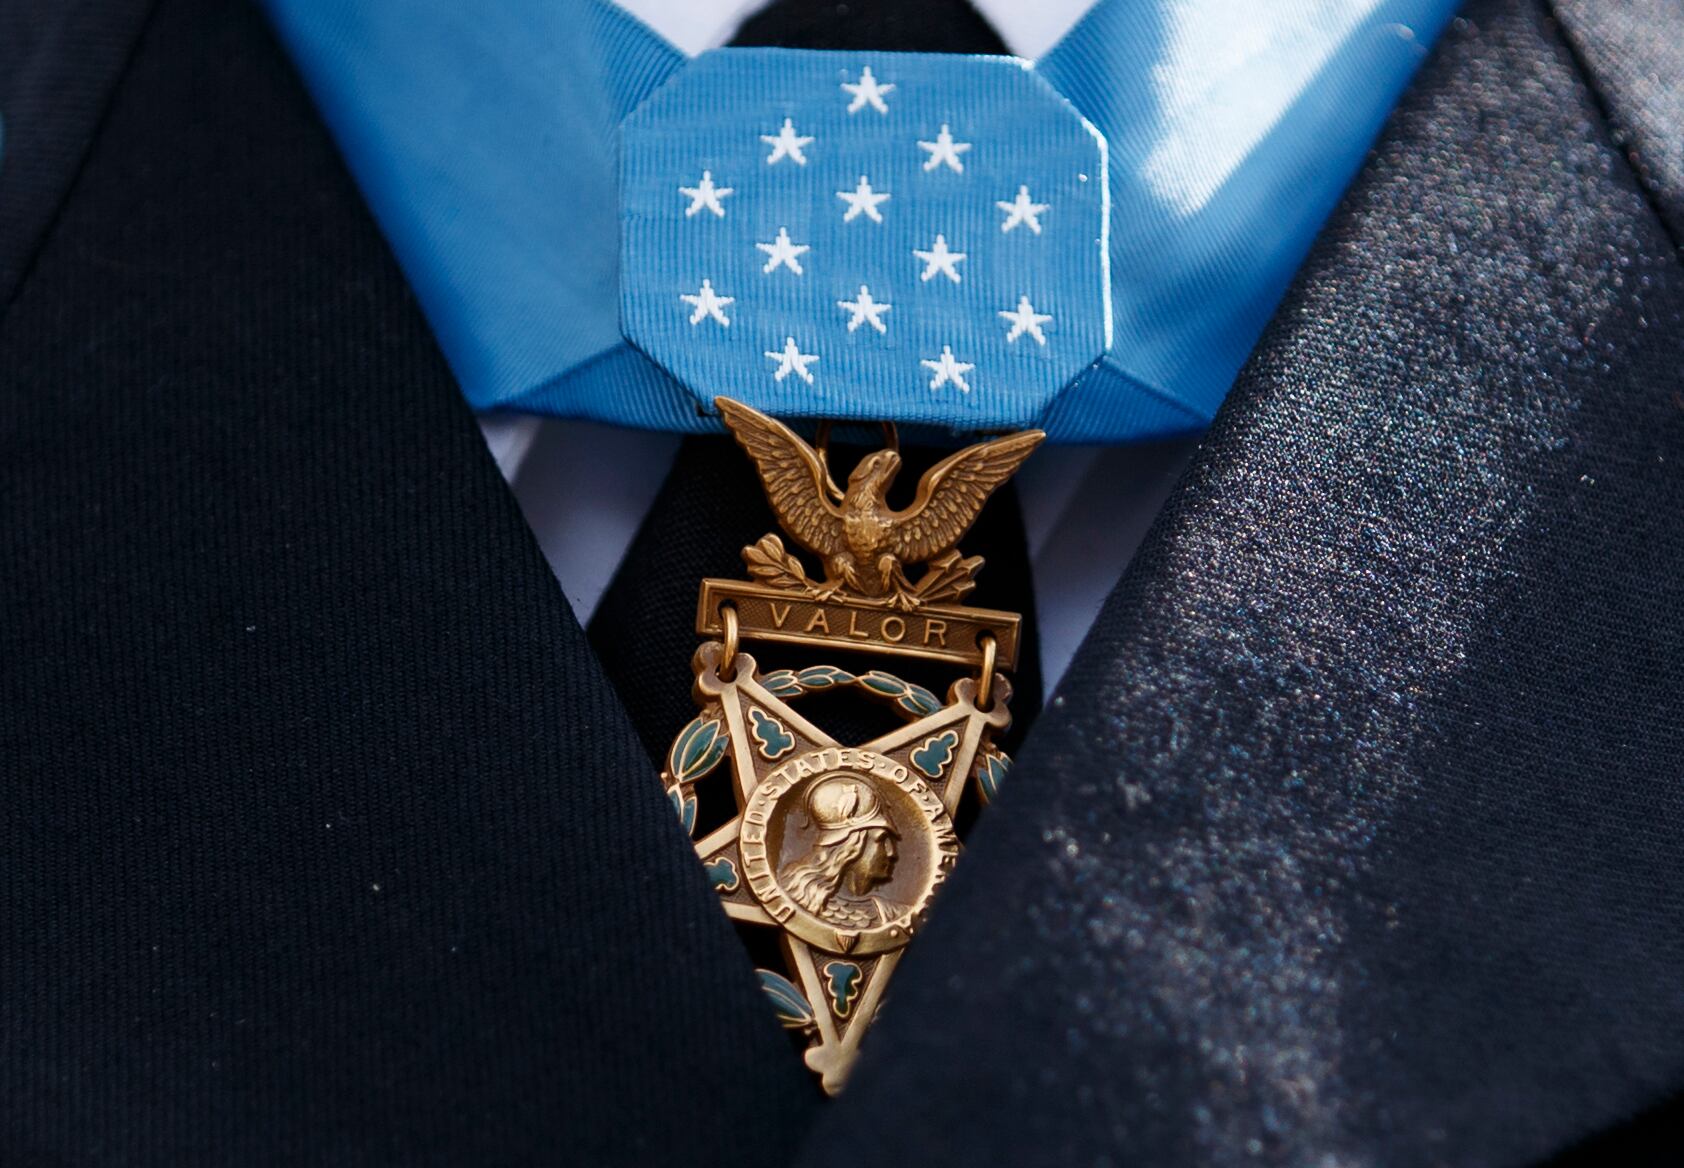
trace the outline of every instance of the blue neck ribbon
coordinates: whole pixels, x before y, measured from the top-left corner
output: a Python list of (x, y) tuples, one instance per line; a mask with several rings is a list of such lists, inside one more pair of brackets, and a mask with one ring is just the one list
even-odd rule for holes
[[(469, 401), (476, 409), (541, 413), (688, 433), (719, 428), (698, 402), (733, 385), (684, 384), (627, 339), (622, 326), (621, 123), (693, 64), (641, 22), (602, 0), (507, 0), (466, 6), (446, 0), (266, 0), (268, 9), (406, 274)], [(1410, 76), (1455, 10), (1454, 0), (1340, 0), (1318, 5), (1257, 4), (1257, 0), (1102, 0), (1032, 69), (1102, 137), (1108, 203), (1096, 241), (1105, 257), (1109, 315), (1096, 361), (1031, 408), (1019, 397), (948, 393), (872, 399), (869, 385), (854, 386), (845, 409), (821, 397), (768, 399), (779, 412), (875, 417), (985, 431), (1036, 421), (1058, 442), (1121, 442), (1195, 431), (1208, 422)], [(912, 277), (910, 295), (947, 287)], [(725, 48), (699, 60), (750, 52)]]

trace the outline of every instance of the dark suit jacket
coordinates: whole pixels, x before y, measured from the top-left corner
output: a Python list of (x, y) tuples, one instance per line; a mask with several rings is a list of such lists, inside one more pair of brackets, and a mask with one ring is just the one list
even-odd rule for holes
[(0, 702), (0, 1161), (9, 1164), (1066, 1164), (1521, 1165), (1560, 1156), (1600, 1164), (1677, 1130), (1666, 1101), (1684, 1086), (1684, 196), (1684, 10), (1666, 0), (1479, 1), (1446, 35), (1331, 224), (1137, 560), (1119, 584), (916, 946), (847, 1093), (823, 1106), (779, 1032), (623, 711), (505, 488), (403, 282), (292, 72), (254, 9), (221, 0), (11, 0), (0, 10)]

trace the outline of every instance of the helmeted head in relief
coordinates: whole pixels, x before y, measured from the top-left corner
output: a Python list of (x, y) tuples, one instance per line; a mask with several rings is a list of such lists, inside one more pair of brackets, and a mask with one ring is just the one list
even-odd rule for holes
[(782, 872), (779, 882), (798, 905), (823, 919), (851, 927), (875, 927), (901, 915), (905, 908), (872, 895), (872, 890), (892, 879), (896, 865), (898, 832), (883, 811), (880, 799), (866, 780), (850, 775), (832, 775), (813, 784), (804, 805), (811, 824), (819, 833), (806, 853)]

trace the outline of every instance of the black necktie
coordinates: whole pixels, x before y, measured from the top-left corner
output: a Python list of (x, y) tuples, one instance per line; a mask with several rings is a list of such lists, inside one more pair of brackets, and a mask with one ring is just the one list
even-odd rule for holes
[[(699, 639), (694, 629), (698, 583), (704, 576), (743, 577), (742, 548), (778, 528), (748, 457), (728, 438), (688, 438), (590, 625), (590, 638), (652, 758), (661, 761), (674, 735), (693, 715), (691, 658)], [(888, 0), (843, 4), (801, 0), (779, 0), (745, 23), (733, 43), (742, 46), (1006, 53), (997, 35), (964, 0), (928, 0), (912, 6)], [(1014, 677), (1014, 729), (1001, 742), (1010, 752), (1039, 708), (1041, 683), (1037, 641), (1033, 633), (1033, 596), (1021, 512), (1011, 483), (997, 493), (961, 547), (987, 559), (971, 602), (1025, 614), (1025, 635)], [(946, 452), (907, 448), (908, 480)], [(853, 453), (838, 446), (832, 461), (844, 473)], [(754, 650), (762, 663), (779, 657), (761, 648)]]

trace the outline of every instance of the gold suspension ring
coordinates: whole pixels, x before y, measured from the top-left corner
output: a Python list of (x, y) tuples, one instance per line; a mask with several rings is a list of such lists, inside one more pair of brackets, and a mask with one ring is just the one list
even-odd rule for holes
[(719, 671), (720, 680), (728, 682), (733, 680), (736, 674), (735, 661), (739, 649), (740, 629), (738, 614), (734, 605), (723, 605), (720, 610), (723, 632), (723, 649)]
[[(830, 435), (834, 422), (828, 418), (819, 422), (815, 433), (814, 448), (826, 478), (826, 491), (835, 500), (839, 502), (842, 496), (840, 490), (834, 486), (828, 461)], [(898, 427), (892, 422), (884, 420), (881, 424), (886, 448), (899, 452)]]
[(981, 672), (976, 697), (977, 708), (985, 713), (990, 710), (992, 703), (992, 694), (998, 647), (996, 639), (992, 633), (985, 633), (980, 638), (978, 643), (982, 653)]

